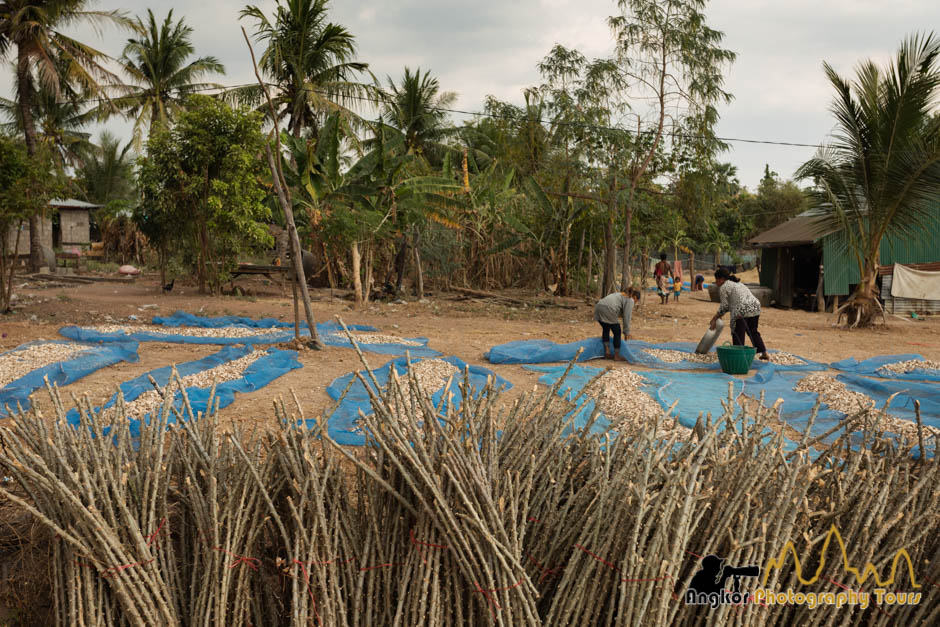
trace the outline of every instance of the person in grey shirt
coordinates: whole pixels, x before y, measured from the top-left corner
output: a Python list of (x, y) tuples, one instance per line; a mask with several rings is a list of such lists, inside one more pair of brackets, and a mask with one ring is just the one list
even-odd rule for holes
[(719, 309), (710, 321), (710, 329), (714, 330), (718, 319), (730, 311), (732, 337), (733, 345), (744, 346), (746, 337), (750, 337), (755, 349), (761, 360), (769, 360), (769, 356), (761, 335), (758, 329), (761, 307), (759, 301), (744, 284), (740, 283), (740, 279), (721, 266), (715, 273), (715, 284), (719, 286), (720, 302)]
[[(621, 343), (621, 328), (620, 321), (623, 320), (623, 334), (627, 340), (630, 336), (630, 328), (633, 309), (640, 296), (639, 291), (631, 287), (628, 291), (611, 293), (596, 303), (594, 318), (602, 327), (602, 341), (604, 348), (605, 358), (614, 360), (625, 361), (619, 351)], [(613, 351), (611, 351), (608, 343), (611, 333), (613, 337)]]

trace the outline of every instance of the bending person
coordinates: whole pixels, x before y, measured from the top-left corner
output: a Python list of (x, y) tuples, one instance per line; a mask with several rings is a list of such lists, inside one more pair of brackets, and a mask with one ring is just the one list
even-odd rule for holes
[(761, 312), (761, 307), (759, 301), (744, 284), (740, 283), (740, 279), (729, 272), (726, 268), (720, 267), (715, 274), (715, 283), (719, 287), (720, 305), (718, 310), (711, 320), (709, 329), (715, 329), (717, 320), (721, 318), (725, 313), (730, 312), (730, 316), (732, 339), (734, 345), (745, 345), (745, 336), (749, 336), (754, 347), (760, 355), (760, 359), (765, 360), (770, 359), (768, 353), (758, 329), (759, 316)]
[[(625, 361), (619, 351), (621, 343), (621, 328), (620, 321), (623, 320), (623, 331), (626, 340), (630, 338), (630, 329), (633, 308), (639, 299), (640, 294), (638, 290), (631, 288), (627, 291), (615, 292), (598, 301), (596, 305), (594, 318), (602, 327), (602, 341), (604, 348), (605, 358), (614, 360)], [(613, 334), (613, 353), (608, 345), (609, 337)]]

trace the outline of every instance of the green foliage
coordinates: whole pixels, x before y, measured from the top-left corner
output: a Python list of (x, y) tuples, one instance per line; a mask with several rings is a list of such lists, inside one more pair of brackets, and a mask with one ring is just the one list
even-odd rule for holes
[(46, 210), (49, 200), (61, 194), (65, 189), (66, 181), (57, 167), (49, 149), (41, 147), (35, 155), (29, 156), (24, 143), (0, 133), (0, 221), (0, 313), (9, 312), (12, 293), (12, 276), (15, 260), (11, 258), (18, 246), (21, 250), (29, 244), (21, 237), (17, 238), (21, 225), (32, 217), (40, 215)]
[(120, 141), (108, 131), (102, 131), (99, 140), (99, 145), (93, 146), (83, 163), (76, 173), (77, 182), (83, 190), (88, 201), (97, 204), (103, 205), (107, 213), (112, 214), (119, 211), (131, 209), (136, 198), (132, 156), (130, 152), (130, 144), (121, 145)]
[(224, 73), (224, 67), (215, 57), (207, 56), (191, 59), (196, 50), (191, 42), (192, 27), (186, 26), (183, 19), (173, 23), (173, 10), (169, 11), (162, 23), (158, 23), (152, 11), (147, 9), (147, 22), (138, 17), (135, 22), (135, 28), (141, 34), (128, 40), (119, 61), (123, 72), (128, 76), (132, 84), (120, 86), (121, 96), (103, 106), (116, 106), (125, 113), (134, 117), (134, 145), (139, 148), (142, 142), (144, 127), (151, 128), (156, 123), (167, 125), (180, 111), (187, 96), (214, 84), (201, 81), (206, 75)]
[(458, 96), (453, 92), (441, 92), (437, 79), (431, 76), (429, 70), (422, 74), (420, 67), (413, 73), (407, 66), (398, 85), (388, 76), (388, 97), (384, 103), (382, 117), (387, 124), (403, 133), (407, 149), (416, 154), (424, 156), (437, 165), (441, 164), (445, 147), (440, 143), (451, 129), (447, 121), (447, 113), (440, 109), (452, 106)]
[[(242, 10), (241, 17), (253, 20), (255, 24), (255, 40), (266, 46), (259, 59), (260, 69), (268, 80), (274, 83), (272, 96), (279, 119), (287, 119), (287, 132), (298, 137), (305, 129), (315, 138), (324, 119), (332, 113), (339, 113), (349, 121), (359, 120), (353, 112), (365, 99), (378, 100), (378, 91), (373, 86), (355, 81), (358, 74), (368, 71), (368, 64), (355, 60), (356, 49), (354, 36), (342, 26), (328, 21), (329, 0), (277, 0), (273, 20), (258, 6), (249, 5)], [(229, 97), (241, 103), (262, 107), (265, 115), (269, 115), (261, 90), (255, 86), (229, 91)]]
[(143, 198), (135, 215), (141, 229), (161, 252), (162, 265), (175, 249), (191, 261), (202, 292), (208, 287), (217, 290), (237, 263), (238, 255), (271, 245), (272, 240), (263, 221), (270, 220), (270, 211), (264, 203), (265, 191), (260, 181), (265, 169), (260, 156), (265, 141), (261, 131), (261, 115), (241, 110), (235, 110), (219, 100), (202, 96), (193, 96), (186, 103), (186, 108), (172, 129), (158, 128), (152, 133), (147, 145), (147, 154), (138, 162), (138, 180)]
[(843, 78), (829, 65), (825, 63), (826, 74), (836, 93), (832, 108), (837, 124), (833, 140), (797, 171), (798, 178), (814, 180), (813, 204), (822, 214), (821, 225), (838, 230), (848, 251), (857, 261), (861, 281), (854, 299), (858, 306), (855, 324), (870, 322), (875, 296), (875, 281), (881, 243), (886, 235), (917, 236), (936, 207), (940, 193), (940, 116), (935, 116), (940, 88), (940, 38), (932, 34), (924, 36), (911, 36), (902, 43), (895, 58), (882, 69), (869, 60), (858, 66), (854, 80)]

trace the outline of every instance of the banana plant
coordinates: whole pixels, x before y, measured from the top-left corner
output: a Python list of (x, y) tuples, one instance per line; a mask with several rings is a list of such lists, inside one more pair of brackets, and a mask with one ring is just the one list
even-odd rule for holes
[(297, 201), (306, 210), (313, 231), (322, 230), (334, 240), (348, 245), (352, 259), (352, 275), (357, 304), (367, 302), (371, 275), (370, 257), (367, 257), (365, 287), (361, 280), (361, 245), (372, 246), (388, 236), (405, 233), (407, 229), (417, 224), (432, 211), (447, 212), (462, 204), (456, 196), (462, 187), (451, 179), (421, 174), (414, 155), (408, 153), (401, 135), (388, 133), (380, 122), (372, 128), (376, 138), (370, 144), (370, 151), (358, 156), (345, 148), (354, 147), (352, 134), (337, 113), (327, 117), (315, 144), (296, 138), (284, 138), (295, 166), (285, 162), (288, 181), (298, 192)]

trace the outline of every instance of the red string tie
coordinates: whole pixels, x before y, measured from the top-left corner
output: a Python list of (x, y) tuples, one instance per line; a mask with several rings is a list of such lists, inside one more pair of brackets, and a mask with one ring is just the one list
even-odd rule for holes
[(166, 521), (166, 518), (163, 518), (160, 522), (155, 532), (154, 532), (148, 536), (147, 546), (149, 547), (155, 540), (162, 529)]
[(139, 562), (110, 567), (106, 569), (102, 572), (102, 577), (107, 577), (129, 568), (142, 565), (146, 565), (156, 560), (151, 558), (150, 560)]
[(311, 602), (318, 625), (322, 625), (322, 621), (319, 615), (313, 590), (310, 583), (310, 577), (304, 562), (294, 559), (292, 563), (299, 565), (304, 576)]
[(538, 581), (540, 585), (548, 575), (556, 573), (561, 571), (560, 567), (553, 568), (549, 568), (545, 567), (531, 555), (532, 554), (527, 553), (528, 558), (533, 562), (542, 574)]
[(228, 551), (221, 547), (214, 547), (214, 550), (222, 552), (234, 558), (233, 562), (229, 566), (230, 570), (241, 564), (247, 564), (253, 571), (258, 571), (261, 563), (260, 559), (251, 557), (241, 556)]
[(487, 599), (491, 605), (490, 609), (494, 619), (496, 616), (496, 610), (501, 610), (500, 606), (494, 598), (487, 593), (492, 592), (506, 591), (517, 587), (521, 585), (523, 581), (521, 578), (517, 583), (507, 587), (492, 589), (482, 589), (476, 581), (474, 584), (476, 591), (481, 593)]
[(590, 555), (599, 561), (615, 571), (619, 569), (611, 563), (592, 552), (579, 544), (576, 544), (575, 547), (581, 550)]

